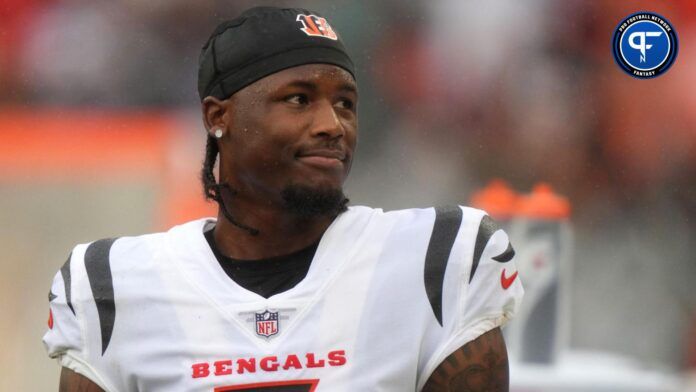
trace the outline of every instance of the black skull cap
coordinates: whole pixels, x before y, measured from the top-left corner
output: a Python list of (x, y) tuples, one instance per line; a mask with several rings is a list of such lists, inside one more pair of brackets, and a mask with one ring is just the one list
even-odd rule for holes
[(239, 17), (219, 24), (203, 47), (199, 58), (198, 89), (200, 99), (211, 96), (221, 99), (227, 99), (236, 92), (262, 78), (284, 69), (301, 65), (319, 63), (336, 65), (346, 70), (355, 78), (354, 65), (338, 35), (325, 18), (314, 12), (299, 8), (255, 7), (244, 11)]

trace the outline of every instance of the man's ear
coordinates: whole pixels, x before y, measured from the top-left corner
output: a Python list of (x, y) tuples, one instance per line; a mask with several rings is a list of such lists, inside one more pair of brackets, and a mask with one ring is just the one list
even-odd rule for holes
[(212, 96), (206, 96), (201, 103), (203, 122), (209, 135), (214, 136), (214, 132), (219, 129), (224, 131), (228, 129), (231, 117), (231, 113), (229, 113), (229, 105), (226, 105), (227, 101), (221, 100)]

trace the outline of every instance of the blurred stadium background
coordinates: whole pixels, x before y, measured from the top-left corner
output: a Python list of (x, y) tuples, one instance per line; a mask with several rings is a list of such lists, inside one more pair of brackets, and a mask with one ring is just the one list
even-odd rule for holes
[[(545, 181), (571, 201), (574, 237), (567, 322), (570, 326), (569, 343), (572, 348), (607, 351), (636, 361), (647, 369), (684, 376), (696, 368), (696, 3), (684, 1), (468, 1), (458, 0), (386, 1), (54, 0), (5, 0), (0, 7), (0, 242), (0, 343), (0, 391), (56, 390), (59, 368), (46, 357), (40, 339), (46, 327), (48, 289), (52, 278), (74, 244), (110, 236), (146, 233), (213, 212), (213, 207), (204, 203), (197, 175), (203, 155), (204, 136), (195, 86), (198, 52), (217, 22), (253, 5), (298, 5), (321, 11), (343, 37), (359, 69), (361, 140), (347, 192), (353, 203), (389, 208), (465, 203), (492, 178), (502, 178), (518, 191), (528, 192), (536, 182)], [(609, 45), (613, 29), (624, 16), (642, 10), (658, 12), (673, 23), (680, 39), (680, 53), (672, 69), (655, 80), (634, 80), (615, 65)]]

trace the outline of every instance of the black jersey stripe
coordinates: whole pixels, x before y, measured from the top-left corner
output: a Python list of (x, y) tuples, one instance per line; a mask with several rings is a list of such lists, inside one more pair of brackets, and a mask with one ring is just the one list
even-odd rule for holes
[(68, 257), (66, 261), (63, 265), (60, 270), (64, 284), (64, 288), (66, 300), (68, 306), (75, 316), (75, 311), (71, 302), (71, 274), (70, 267), (72, 252)]
[(435, 208), (435, 220), (425, 259), (424, 278), (426, 293), (435, 316), (439, 324), (443, 326), (442, 317), (442, 308), (443, 288), (445, 272), (451, 251), (462, 221), (462, 211), (460, 207), (456, 206), (452, 207), (439, 207)]
[(100, 325), (102, 345), (102, 356), (109, 345), (113, 330), (115, 318), (115, 308), (113, 284), (109, 256), (111, 248), (116, 238), (97, 240), (89, 245), (85, 253), (85, 266), (93, 295), (97, 308)]
[(504, 252), (497, 256), (491, 258), (494, 260), (501, 263), (505, 263), (510, 261), (515, 255), (515, 251), (510, 242), (508, 242), (508, 246)]
[(494, 221), (488, 215), (484, 215), (480, 223), (475, 242), (473, 260), (469, 280), (471, 282), (478, 266), (484, 249), (492, 236), (498, 229), (498, 227)]

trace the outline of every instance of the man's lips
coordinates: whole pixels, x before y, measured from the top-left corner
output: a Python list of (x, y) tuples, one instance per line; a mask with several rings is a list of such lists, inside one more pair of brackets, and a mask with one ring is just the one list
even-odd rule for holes
[(346, 154), (342, 150), (326, 149), (318, 149), (314, 150), (303, 151), (297, 154), (299, 158), (310, 157), (319, 157), (335, 159), (342, 161), (345, 160)]
[(304, 163), (323, 168), (342, 168), (343, 164), (346, 159), (346, 153), (341, 150), (325, 149), (317, 149), (315, 150), (311, 150), (303, 151), (297, 154), (297, 158)]

